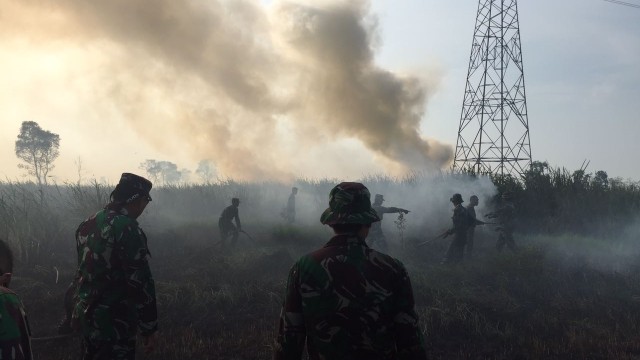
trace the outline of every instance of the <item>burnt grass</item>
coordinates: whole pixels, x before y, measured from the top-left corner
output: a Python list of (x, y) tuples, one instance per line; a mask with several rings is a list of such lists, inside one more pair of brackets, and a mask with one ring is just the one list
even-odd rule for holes
[[(550, 255), (549, 246), (523, 240), (517, 253), (497, 253), (493, 248), (494, 240), (488, 236), (479, 236), (475, 257), (460, 265), (446, 266), (438, 263), (449, 241), (444, 241), (416, 249), (413, 244), (422, 239), (408, 239), (406, 249), (392, 248), (392, 254), (405, 262), (412, 279), (416, 304), (430, 359), (640, 359), (640, 269), (631, 265), (621, 272), (592, 267), (588, 261), (570, 254)], [(156, 234), (148, 232), (152, 255), (151, 266), (156, 281), (160, 331), (156, 351), (147, 359), (270, 359), (288, 269), (299, 255), (323, 245), (330, 234), (313, 229), (277, 226), (253, 235), (253, 241), (243, 236), (234, 250), (225, 250), (213, 243), (216, 229), (212, 225), (196, 225)], [(18, 267), (13, 286), (25, 302), (35, 338), (52, 335), (61, 316), (63, 294), (73, 274), (74, 251), (71, 243), (68, 256), (52, 259), (52, 263)], [(80, 345), (77, 339), (34, 341), (35, 359), (78, 359)], [(55, 267), (59, 271), (57, 284)]]

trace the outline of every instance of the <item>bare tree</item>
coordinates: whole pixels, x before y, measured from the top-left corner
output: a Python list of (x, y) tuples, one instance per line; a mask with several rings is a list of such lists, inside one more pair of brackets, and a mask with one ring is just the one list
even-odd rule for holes
[(54, 168), (54, 162), (59, 155), (60, 138), (59, 135), (42, 129), (35, 121), (24, 121), (21, 126), (20, 132), (15, 143), (15, 151), (16, 155), (23, 163), (19, 164), (18, 167), (27, 171), (28, 174), (35, 177), (39, 186), (46, 185), (49, 172)]

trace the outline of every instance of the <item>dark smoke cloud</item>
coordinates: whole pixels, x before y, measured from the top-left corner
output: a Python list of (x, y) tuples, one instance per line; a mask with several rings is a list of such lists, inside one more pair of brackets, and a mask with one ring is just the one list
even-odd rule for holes
[[(28, 41), (36, 46), (52, 48), (79, 47), (101, 60), (94, 73), (86, 75), (95, 83), (96, 102), (108, 103), (129, 121), (131, 127), (148, 141), (168, 151), (178, 147), (187, 149), (194, 160), (209, 158), (215, 161), (221, 173), (236, 178), (287, 178), (300, 175), (307, 169), (298, 162), (294, 167), (289, 159), (317, 155), (318, 148), (340, 139), (356, 138), (381, 161), (381, 168), (369, 172), (437, 168), (447, 164), (451, 157), (451, 148), (421, 137), (418, 127), (430, 92), (419, 78), (399, 76), (375, 65), (373, 49), (377, 28), (366, 1), (350, 1), (325, 3), (275, 2), (268, 11), (256, 2), (237, 0), (228, 1), (122, 0), (96, 1), (73, 0), (0, 0), (0, 39)], [(306, 160), (312, 166), (327, 167), (328, 171), (353, 169), (348, 156)]]

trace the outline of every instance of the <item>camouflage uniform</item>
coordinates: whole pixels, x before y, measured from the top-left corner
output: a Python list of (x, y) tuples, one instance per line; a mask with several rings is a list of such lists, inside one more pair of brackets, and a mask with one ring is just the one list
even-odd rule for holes
[(376, 247), (383, 251), (387, 250), (388, 246), (385, 235), (382, 230), (381, 222), (382, 220), (385, 213), (402, 213), (400, 212), (408, 213), (409, 211), (401, 208), (393, 207), (385, 207), (381, 205), (385, 198), (380, 194), (376, 194), (374, 204), (373, 202), (372, 207), (378, 216), (381, 220), (381, 221), (372, 223), (369, 235), (369, 245), (372, 247)]
[[(359, 238), (354, 234), (340, 234), (335, 236), (322, 248), (300, 258), (290, 270), (284, 302), (281, 314), (274, 360), (301, 359), (305, 343), (310, 360), (366, 359), (371, 360), (402, 359), (427, 359), (418, 317), (414, 309), (413, 292), (408, 274), (401, 262), (368, 247), (363, 238)], [(368, 190), (360, 183), (342, 183), (331, 191), (330, 207), (321, 218), (324, 224), (368, 224), (380, 220), (370, 206)]]
[(459, 194), (455, 194), (451, 199), (452, 202), (459, 197), (459, 201), (455, 206), (452, 217), (453, 227), (447, 231), (447, 235), (454, 235), (454, 238), (450, 245), (443, 261), (443, 263), (456, 263), (463, 260), (463, 254), (467, 236), (467, 232), (470, 223), (469, 216), (466, 210), (462, 205), (462, 199)]
[(127, 215), (127, 210), (120, 205), (112, 203), (80, 224), (76, 232), (76, 237), (78, 256), (78, 286), (76, 296), (78, 300), (73, 311), (73, 318), (77, 320), (84, 339), (85, 350), (84, 359), (134, 359), (137, 330), (143, 336), (151, 336), (157, 329), (157, 313), (155, 287), (148, 263), (149, 251), (147, 245), (147, 238), (135, 219)]
[[(239, 216), (238, 206), (233, 204), (224, 209), (220, 216), (218, 223), (222, 245), (225, 246), (227, 239), (231, 234), (231, 245), (235, 245), (237, 242), (241, 228), (241, 224)], [(233, 202), (237, 201), (239, 205), (239, 200), (235, 198), (231, 200)], [(231, 222), (235, 219), (237, 227)]]
[(32, 354), (30, 338), (30, 331), (24, 307), (18, 296), (12, 291), (7, 288), (0, 286), (0, 359), (23, 360), (32, 360)]

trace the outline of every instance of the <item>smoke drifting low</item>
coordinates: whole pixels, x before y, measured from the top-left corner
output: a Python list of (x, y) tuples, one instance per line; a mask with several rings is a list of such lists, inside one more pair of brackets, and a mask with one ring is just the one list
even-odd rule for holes
[[(297, 176), (353, 176), (383, 172), (398, 175), (414, 169), (427, 170), (441, 167), (450, 161), (452, 149), (420, 135), (419, 126), (430, 92), (424, 79), (400, 76), (377, 66), (374, 61), (377, 24), (365, 1), (323, 2), (277, 1), (266, 8), (256, 2), (238, 0), (228, 1), (119, 0), (101, 1), (63, 0), (0, 1), (0, 41), (26, 43), (33, 48), (47, 48), (49, 52), (71, 52), (67, 66), (70, 92), (90, 88), (92, 93), (82, 96), (101, 114), (95, 118), (110, 117), (166, 153), (183, 154), (194, 162), (211, 158), (224, 176), (241, 179), (290, 179)], [(78, 73), (77, 64), (84, 64), (82, 73)]]

